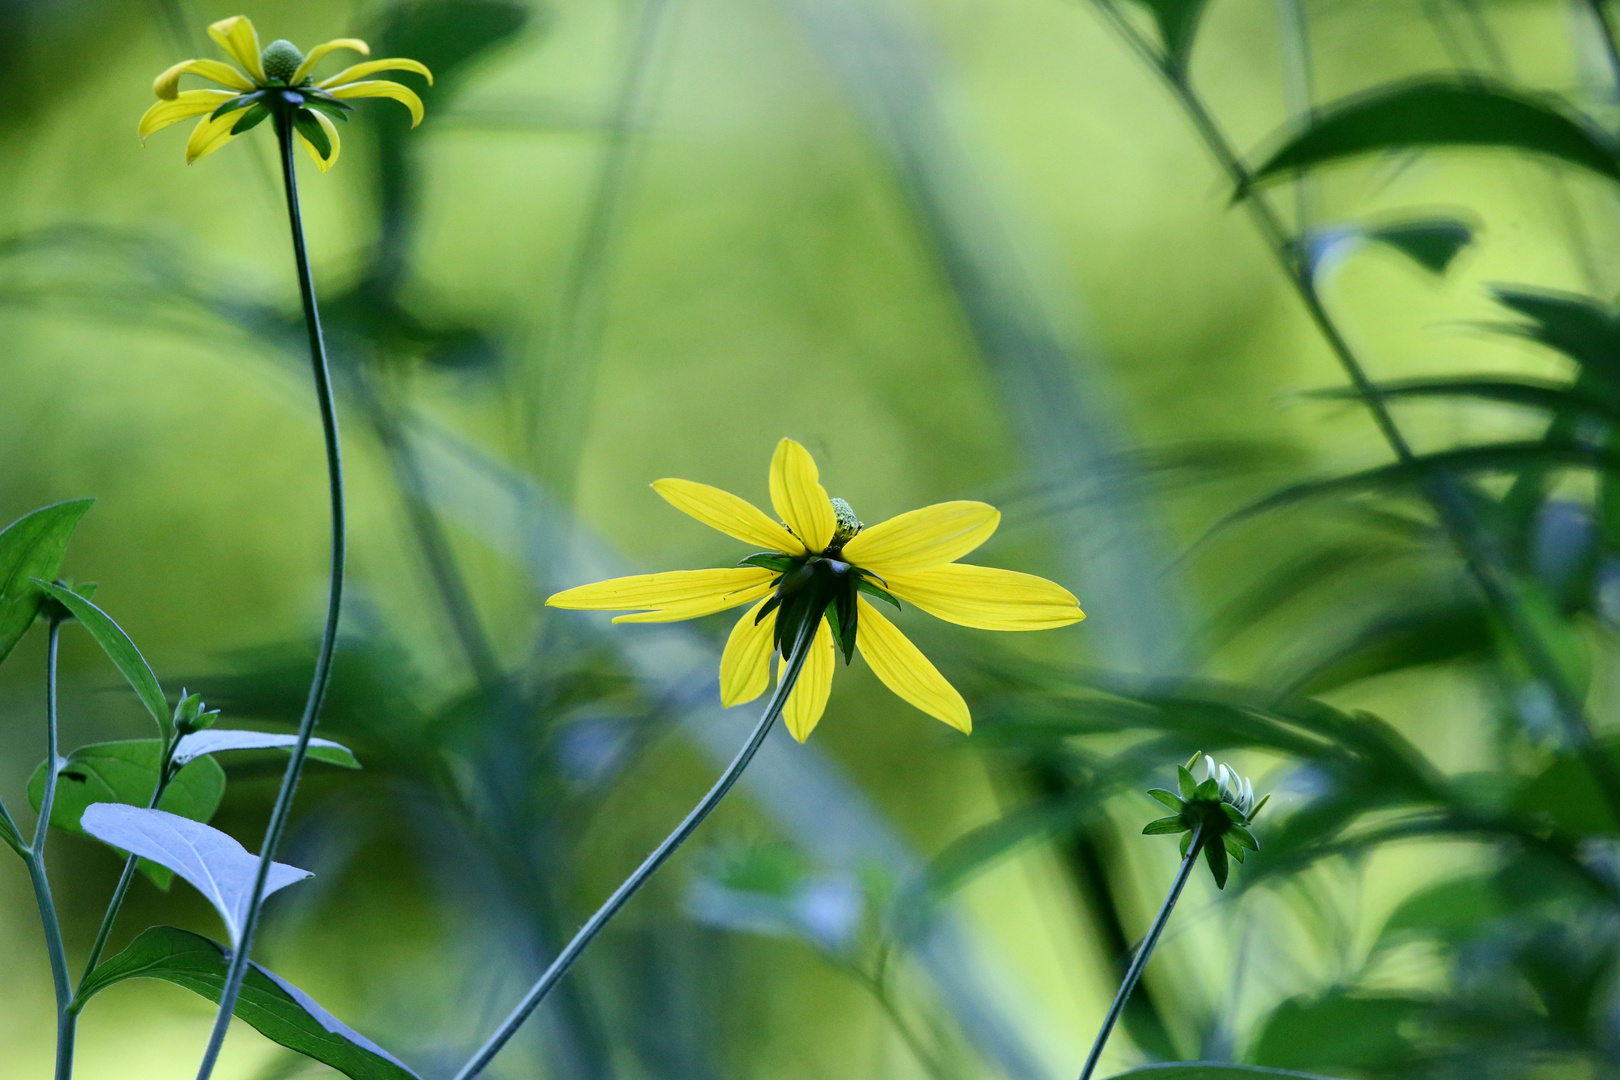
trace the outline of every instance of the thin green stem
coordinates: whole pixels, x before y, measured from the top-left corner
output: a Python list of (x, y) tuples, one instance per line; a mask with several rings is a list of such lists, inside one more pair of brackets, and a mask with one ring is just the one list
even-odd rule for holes
[(218, 1014), (196, 1080), (209, 1080), (221, 1049), (246, 972), (263, 900), (267, 875), (288, 822), (298, 784), (329, 683), (336, 642), (343, 585), (346, 539), (343, 475), (339, 431), (332, 385), (306, 246), (296, 180), (294, 134), (288, 116), (278, 112), (276, 125), (290, 228), (327, 459), (331, 510), (331, 545), (328, 607), (312, 680), (292, 751), (261, 847), (259, 864), (239, 941), (234, 947), (221, 995)]
[(749, 739), (708, 792), (677, 827), (609, 897), (574, 936), (491, 1037), (455, 1075), (455, 1080), (471, 1080), (484, 1070), (584, 952), (594, 938), (646, 882), (691, 835), (726, 796), (764, 742), (798, 680), (818, 622), (808, 622), (792, 649), (776, 689)]
[(49, 624), (47, 663), (47, 738), (46, 769), (38, 819), (32, 843), (24, 857), (34, 891), (47, 947), (57, 1007), (58, 1031), (56, 1077), (60, 1080), (68, 1080), (72, 1070), (72, 1035), (63, 1031), (71, 995), (66, 956), (58, 917), (50, 889), (45, 858), (46, 845), (61, 761), (58, 740), (57, 676), (60, 619), (52, 617)]
[(1099, 1060), (1111, 1032), (1122, 1014), (1132, 992), (1135, 988), (1185, 886), (1202, 848), (1202, 824), (1194, 828), (1187, 853), (1182, 862), (1170, 891), (1141, 945), (1136, 952), (1098, 1033), (1078, 1079), (1089, 1080)]
[(1452, 475), (1426, 470), (1397, 424), (1384, 397), (1322, 301), (1300, 243), (1290, 235), (1270, 205), (1254, 187), (1251, 174), (1184, 75), (1164, 61), (1108, 0), (1097, 0), (1103, 14), (1134, 50), (1159, 74), (1190, 119), (1209, 152), (1226, 173), (1309, 315), (1401, 466), (1422, 480), (1422, 487), (1449, 537), (1490, 606), (1499, 613), (1527, 666), (1556, 699), (1568, 740), (1579, 752), (1612, 809), (1620, 814), (1620, 770), (1597, 744), (1582, 698), (1571, 684), (1553, 650), (1540, 631), (1521, 588), (1508, 571), (1506, 560), (1476, 515), (1467, 492)]

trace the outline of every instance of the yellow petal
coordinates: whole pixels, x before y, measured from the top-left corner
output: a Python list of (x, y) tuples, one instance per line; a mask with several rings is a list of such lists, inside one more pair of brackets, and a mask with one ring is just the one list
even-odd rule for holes
[(547, 605), (561, 608), (591, 610), (622, 610), (657, 609), (713, 601), (721, 604), (709, 610), (719, 610), (745, 602), (752, 597), (724, 603), (732, 595), (769, 583), (773, 576), (769, 571), (756, 567), (731, 568), (677, 571), (622, 577), (559, 592), (546, 601)]
[(423, 76), (429, 85), (433, 85), (433, 76), (426, 66), (415, 60), (403, 58), (391, 58), (363, 62), (345, 69), (337, 74), (317, 83), (319, 89), (329, 89), (353, 82), (382, 71), (395, 70), (409, 71)]
[(367, 56), (371, 55), (369, 46), (364, 40), (353, 38), (341, 38), (328, 41), (313, 47), (293, 74), (289, 81), (291, 85), (296, 86), (306, 78), (320, 60), (334, 51), (341, 49), (347, 49)]
[(773, 636), (776, 616), (774, 611), (755, 622), (766, 601), (762, 600), (739, 619), (730, 633), (720, 663), (719, 677), (722, 706), (728, 707), (754, 700), (768, 687), (770, 674), (770, 657), (774, 647)]
[(859, 611), (857, 646), (862, 656), (882, 682), (899, 697), (932, 716), (965, 733), (971, 733), (971, 715), (965, 700), (900, 630), (863, 597), (858, 599)]
[(890, 593), (943, 620), (975, 628), (1009, 631), (1040, 630), (1072, 624), (1085, 618), (1074, 595), (1062, 587), (1041, 577), (1002, 569), (955, 563), (913, 573), (890, 573), (885, 578)]
[(186, 151), (187, 163), (190, 164), (214, 152), (235, 137), (231, 129), (245, 110), (238, 109), (216, 118), (206, 117), (198, 123), (188, 141)]
[(981, 502), (955, 501), (933, 505), (899, 515), (862, 531), (843, 547), (844, 558), (879, 575), (925, 570), (953, 561), (971, 552), (991, 536), (999, 525), (1000, 513), (994, 508)]
[(139, 137), (144, 141), (150, 134), (186, 119), (214, 111), (221, 103), (237, 95), (228, 91), (212, 90), (193, 90), (180, 93), (173, 101), (159, 101), (150, 107), (141, 119), (138, 128)]
[(332, 88), (329, 92), (338, 99), (382, 97), (394, 99), (406, 105), (412, 116), (412, 127), (419, 125), (423, 118), (425, 110), (420, 98), (411, 90), (400, 84), (385, 79), (350, 83)]
[(248, 73), (261, 86), (266, 80), (261, 61), (261, 48), (255, 28), (246, 16), (234, 16), (209, 25), (208, 32), (210, 37)]
[(653, 489), (673, 506), (712, 528), (755, 546), (789, 554), (802, 554), (807, 549), (779, 523), (744, 499), (716, 487), (682, 479), (666, 478), (654, 482)]
[(772, 593), (773, 587), (770, 579), (726, 593), (720, 593), (700, 599), (662, 606), (646, 612), (616, 616), (612, 621), (616, 623), (654, 623), (682, 621), (729, 609), (755, 600)]
[(805, 448), (793, 440), (783, 438), (777, 447), (770, 468), (769, 486), (772, 503), (777, 514), (810, 551), (820, 553), (831, 543), (836, 527), (836, 519), (829, 497), (819, 481), (818, 469), (812, 457)]
[(317, 110), (311, 109), (307, 111), (316, 118), (327, 134), (330, 144), (330, 156), (323, 159), (315, 145), (301, 134), (299, 136), (300, 141), (315, 162), (320, 172), (325, 173), (337, 160), (341, 149), (341, 141), (336, 127), (332, 120)]
[[(823, 619), (813, 640), (796, 684), (790, 693), (782, 714), (785, 725), (795, 739), (803, 743), (822, 717), (829, 697), (837, 659), (830, 625)], [(784, 664), (779, 656), (778, 667), (778, 682), (784, 669)]]
[(220, 61), (204, 59), (190, 59), (174, 65), (159, 75), (154, 81), (153, 88), (157, 98), (170, 101), (177, 99), (180, 76), (188, 73), (199, 75), (240, 92), (247, 92), (255, 89), (254, 84), (237, 69)]

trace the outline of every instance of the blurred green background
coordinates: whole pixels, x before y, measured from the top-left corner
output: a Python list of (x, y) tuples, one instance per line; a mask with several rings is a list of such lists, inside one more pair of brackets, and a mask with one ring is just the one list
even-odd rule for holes
[[(976, 497), (1003, 508), (1003, 527), (973, 560), (1048, 575), (1079, 594), (1089, 621), (1040, 635), (991, 635), (905, 613), (901, 621), (975, 709), (970, 740), (902, 705), (857, 661), (806, 747), (775, 737), (731, 801), (616, 923), (489, 1075), (503, 1078), (1042, 1079), (1072, 1075), (1176, 864), (1172, 843), (1136, 834), (1155, 809), (1140, 793), (1196, 748), (1227, 754), (1275, 796), (1256, 856), (1223, 894), (1194, 882), (1103, 1066), (1206, 1057), (1356, 1076), (1608, 1076), (1620, 1067), (1620, 825), (1606, 815), (1409, 484), (1343, 491), (1210, 532), (1225, 516), (1285, 485), (1383, 464), (1389, 453), (1355, 403), (1305, 397), (1344, 378), (1176, 101), (1090, 6), (1059, 0), (419, 0), (396, 4), (0, 0), (0, 517), (94, 494), (66, 567), (139, 642), (168, 690), (199, 689), (234, 722), (286, 728), (302, 700), (325, 594), (324, 473), (269, 129), (187, 168), (180, 129), (136, 140), (153, 75), (182, 57), (215, 55), (203, 27), (233, 13), (303, 45), (353, 33), (438, 73), (418, 131), (388, 102), (359, 111), (334, 171), (303, 176), (306, 222), (340, 385), (354, 524), (341, 660), (322, 732), (355, 748), (363, 773), (310, 769), (285, 858), (318, 876), (272, 901), (258, 957), (430, 1078), (453, 1072), (572, 930), (704, 789), (754, 717), (718, 708), (713, 669), (728, 621), (632, 627), (540, 606), (548, 592), (611, 572), (728, 565), (745, 552), (659, 501), (651, 480), (687, 476), (763, 502), (770, 449), (791, 435), (869, 523), (931, 501)], [(1471, 150), (1372, 158), (1269, 193), (1299, 229), (1416, 215), (1465, 221), (1473, 241), (1438, 275), (1388, 246), (1343, 247), (1317, 276), (1327, 305), (1378, 379), (1489, 374), (1569, 381), (1577, 363), (1513, 332), (1490, 285), (1613, 295), (1620, 221), (1612, 185), (1523, 155)], [(1192, 78), (1239, 151), (1258, 155), (1305, 107), (1417, 74), (1470, 70), (1558, 94), (1606, 123), (1620, 112), (1589, 10), (1553, 0), (1217, 0), (1202, 23)], [(1480, 481), (1490, 520), (1582, 666), (1600, 736), (1614, 681), (1617, 565), (1594, 522), (1602, 474), (1524, 469)], [(136, 1080), (187, 1071), (205, 1039), (212, 1006), (164, 983), (112, 990), (85, 1013), (79, 1075)], [(0, 1073), (48, 1076), (52, 1035), (49, 974), (22, 866), (0, 869)], [(145, 734), (140, 708), (84, 634), (65, 643), (65, 745)], [(42, 750), (42, 634), (0, 670), (0, 792), (14, 809)], [(1508, 406), (1439, 399), (1399, 407), (1421, 450), (1541, 437), (1546, 417)], [(64, 834), (51, 856), (71, 955), (86, 950), (119, 865), (104, 848)], [(238, 758), (217, 825), (256, 848), (281, 760)], [(162, 922), (218, 936), (213, 914), (183, 883), (163, 894), (140, 879), (113, 943)], [(238, 1025), (218, 1075), (236, 1080), (328, 1075)]]

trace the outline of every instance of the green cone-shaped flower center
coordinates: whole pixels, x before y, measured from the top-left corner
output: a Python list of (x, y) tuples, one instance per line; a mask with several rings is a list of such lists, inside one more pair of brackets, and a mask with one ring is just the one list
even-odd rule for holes
[(296, 46), (284, 39), (276, 39), (263, 49), (261, 55), (261, 62), (267, 78), (290, 84), (293, 75), (304, 60), (304, 56)]
[(861, 531), (864, 526), (849, 503), (841, 498), (831, 496), (830, 501), (836, 516), (836, 525), (831, 550), (840, 548)]

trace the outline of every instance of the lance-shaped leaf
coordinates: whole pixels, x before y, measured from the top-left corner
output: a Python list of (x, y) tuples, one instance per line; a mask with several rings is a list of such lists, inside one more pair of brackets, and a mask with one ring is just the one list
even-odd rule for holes
[[(157, 780), (162, 750), (161, 740), (133, 740), (92, 744), (73, 751), (61, 770), (53, 804), (51, 825), (86, 836), (80, 820), (85, 810), (94, 803), (119, 803), (143, 808), (149, 805)], [(181, 768), (165, 790), (158, 808), (200, 822), (209, 822), (219, 805), (227, 782), (223, 771), (214, 760), (206, 759)], [(46, 766), (42, 761), (29, 780), (27, 794), (33, 809), (39, 810), (43, 794)], [(174, 875), (168, 868), (143, 858), (139, 866), (159, 887), (167, 889)]]
[(1367, 240), (1394, 248), (1435, 275), (1444, 274), (1454, 260), (1473, 240), (1475, 228), (1467, 222), (1450, 218), (1429, 218), (1402, 221), (1371, 227), (1363, 232)]
[(1277, 1080), (1332, 1080), (1318, 1075), (1267, 1067), (1211, 1062), (1180, 1062), (1144, 1066), (1115, 1075), (1111, 1080), (1266, 1080), (1270, 1078)]
[(1606, 135), (1586, 118), (1566, 113), (1555, 102), (1475, 79), (1469, 81), (1420, 79), (1353, 96), (1318, 110), (1311, 124), (1296, 134), (1252, 172), (1256, 183), (1367, 153), (1406, 149), (1449, 147), (1481, 147), (1524, 150), (1566, 161), (1613, 180), (1620, 180), (1615, 148)]
[(45, 595), (35, 579), (54, 579), (59, 575), (68, 542), (75, 527), (93, 503), (94, 499), (81, 499), (44, 507), (20, 518), (0, 533), (0, 661), (6, 658), (35, 619)]
[(1168, 65), (1174, 72), (1185, 72), (1190, 62), (1195, 35), (1208, 0), (1137, 0), (1150, 12), (1158, 29)]
[[(210, 729), (182, 736), (176, 748), (173, 760), (178, 764), (183, 764), (204, 756), (226, 751), (277, 748), (290, 749), (297, 741), (297, 735), (254, 731)], [(361, 765), (347, 748), (333, 741), (311, 737), (308, 754), (311, 759), (346, 768), (358, 769)]]
[(170, 732), (171, 714), (163, 692), (152, 670), (126, 633), (103, 611), (88, 599), (58, 585), (38, 579), (37, 583), (47, 595), (67, 608), (92, 636), (134, 689), (139, 699), (166, 735)]
[[(416, 1074), (376, 1044), (346, 1026), (294, 986), (255, 963), (250, 963), (233, 1014), (277, 1043), (331, 1067), (354, 1080), (418, 1080)], [(212, 940), (173, 927), (153, 927), (140, 934), (124, 951), (104, 962), (84, 980), (74, 1004), (81, 1008), (92, 996), (109, 986), (132, 978), (155, 978), (174, 983), (218, 1003), (229, 962), (225, 949)]]
[[(234, 839), (214, 828), (167, 812), (111, 803), (95, 803), (83, 812), (80, 823), (86, 833), (119, 849), (137, 854), (166, 866), (192, 884), (215, 906), (224, 920), (232, 944), (239, 942), (259, 861)], [(265, 896), (313, 875), (309, 872), (283, 863), (272, 863), (265, 885)]]

